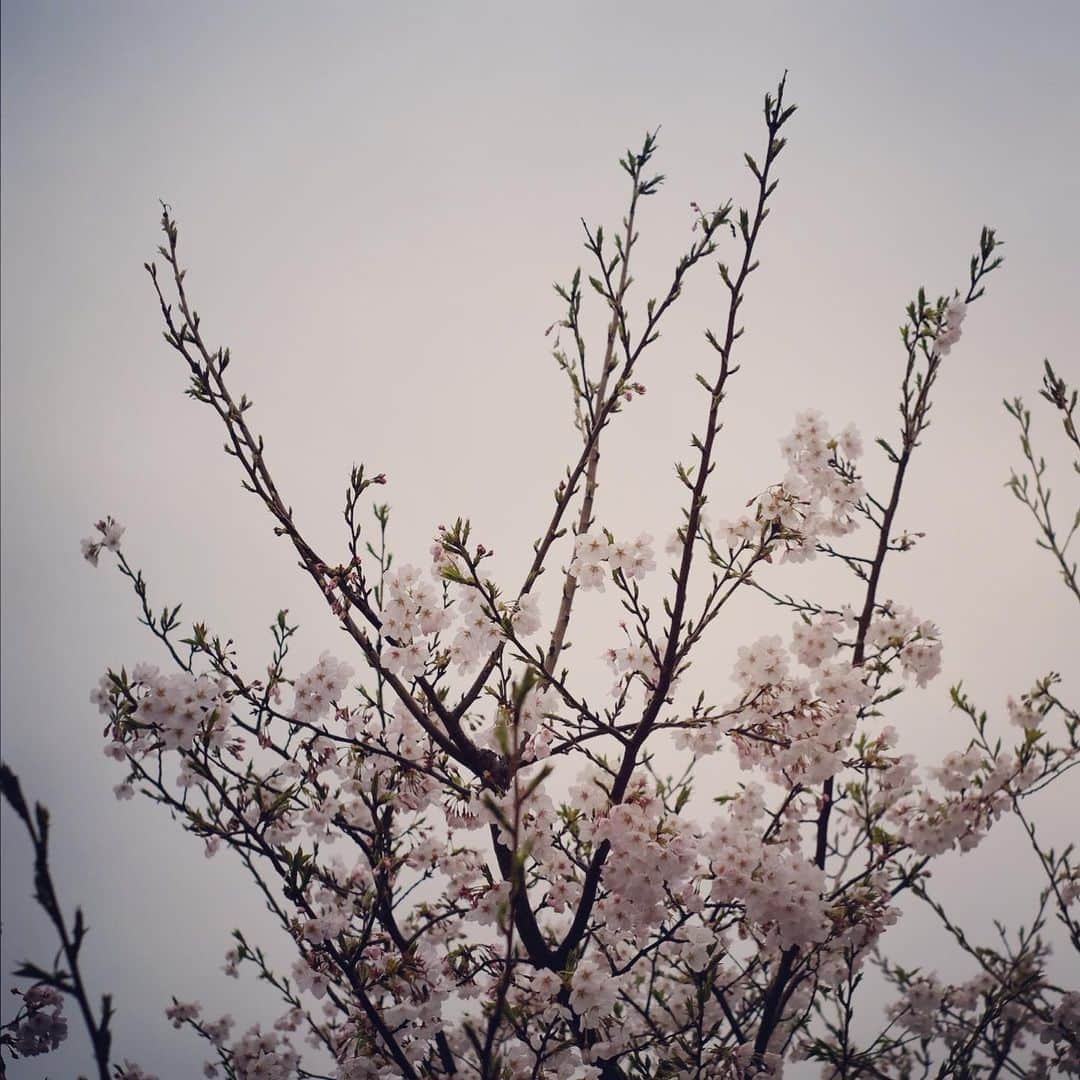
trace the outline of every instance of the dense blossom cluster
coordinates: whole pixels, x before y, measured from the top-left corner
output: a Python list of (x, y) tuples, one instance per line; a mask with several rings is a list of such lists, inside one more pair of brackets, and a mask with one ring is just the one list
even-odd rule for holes
[(1080, 991), (1065, 992), (1052, 1010), (1049, 1019), (1037, 1018), (1031, 1021), (1031, 1026), (1041, 1045), (1040, 1049), (1033, 1055), (1030, 1076), (1035, 1080), (1048, 1080), (1056, 1070), (1068, 1076), (1080, 1076), (1080, 1042), (1077, 1037), (1080, 1027)]
[(587, 532), (577, 536), (569, 571), (575, 578), (582, 589), (604, 591), (604, 583), (608, 573), (621, 573), (626, 580), (641, 580), (656, 567), (652, 536), (644, 532), (632, 541), (617, 541), (609, 534)]
[[(862, 671), (846, 661), (819, 662), (811, 680), (789, 676), (787, 653), (777, 635), (739, 649), (739, 659), (732, 677), (744, 692), (731, 711), (737, 709), (739, 723), (732, 732), (742, 768), (762, 768), (777, 783), (786, 784), (796, 777), (805, 783), (821, 783), (838, 772), (842, 766), (856, 726), (858, 711), (869, 703), (872, 695)], [(823, 651), (807, 653), (804, 633), (797, 633), (792, 651), (816, 661)], [(712, 744), (717, 745), (719, 733), (714, 733)]]
[(23, 1017), (15, 1025), (10, 1037), (13, 1049), (21, 1056), (36, 1056), (55, 1050), (68, 1037), (68, 1024), (63, 1012), (63, 999), (58, 991), (46, 985), (39, 984), (29, 988), (21, 994)]
[(854, 474), (854, 463), (863, 451), (859, 433), (850, 425), (837, 437), (832, 436), (822, 415), (814, 409), (797, 415), (793, 431), (780, 445), (789, 466), (787, 477), (757, 500), (752, 520), (746, 514), (726, 528), (728, 545), (734, 548), (739, 541), (752, 541), (763, 523), (771, 525), (783, 547), (783, 559), (798, 562), (815, 558), (823, 538), (845, 536), (858, 526), (857, 509), (865, 494), (863, 482)]
[(286, 1037), (276, 1031), (262, 1032), (257, 1024), (250, 1029), (238, 1040), (229, 1046), (229, 1059), (238, 1080), (287, 1080), (295, 1076), (300, 1057)]
[[(973, 978), (959, 984), (945, 984), (935, 975), (909, 977), (905, 980), (901, 997), (888, 1007), (889, 1014), (900, 1028), (921, 1039), (942, 1038), (951, 1043), (962, 1043), (973, 1028), (978, 1028), (1001, 985), (999, 978), (989, 971), (984, 971)], [(1001, 1021), (1017, 1030), (1021, 1047), (1034, 1046), (1025, 1066), (1024, 1076), (1037, 1080), (1080, 1075), (1080, 1049), (1075, 1035), (1080, 1028), (1080, 992), (1070, 991), (1063, 994), (1045, 1016), (1025, 1015), (1025, 1008), (1014, 1000), (1003, 1008)], [(909, 1053), (903, 1052), (897, 1061), (911, 1069), (914, 1063)], [(1020, 978), (1038, 984), (1039, 980), (1029, 972)], [(1008, 987), (1016, 998), (1022, 992), (1020, 986)]]
[(774, 936), (773, 944), (782, 948), (795, 943), (822, 943), (828, 938), (830, 926), (822, 896), (825, 883), (823, 873), (798, 851), (794, 837), (789, 835), (786, 842), (762, 847), (756, 825), (767, 810), (760, 785), (751, 785), (733, 802), (730, 816), (715, 823), (709, 838), (709, 850), (715, 853), (712, 860), (711, 900), (723, 902), (740, 901), (745, 907), (747, 919), (766, 930), (766, 938)]
[[(436, 583), (426, 580), (416, 566), (406, 565), (383, 580), (384, 598), (380, 628), (383, 639), (380, 660), (387, 671), (410, 681), (421, 676), (445, 654), (460, 674), (468, 673), (504, 639), (506, 629), (502, 621), (503, 612), (496, 613), (490, 598), (484, 594), (479, 581), (458, 586), (451, 596), (445, 583), (447, 575), (461, 581), (461, 561), (448, 551), (440, 540), (433, 544), (431, 574)], [(538, 603), (535, 597), (526, 594), (519, 598), (509, 615), (509, 626), (518, 637), (531, 636), (541, 625)], [(452, 629), (456, 630), (447, 649), (442, 643), (441, 633)]]
[(292, 718), (305, 724), (313, 724), (321, 720), (329, 713), (355, 673), (349, 664), (335, 660), (324, 650), (314, 668), (296, 678), (293, 685), (295, 700)]
[(945, 797), (937, 797), (924, 787), (891, 805), (890, 817), (899, 827), (900, 836), (916, 852), (926, 855), (939, 855), (956, 845), (963, 852), (974, 848), (986, 834), (991, 825), (1008, 809), (1015, 791), (1029, 788), (1038, 777), (1039, 767), (1034, 761), (1022, 767), (1013, 754), (1006, 752), (991, 761), (978, 751), (969, 751), (965, 754), (953, 753), (947, 755), (942, 767), (930, 771), (946, 791)]
[(935, 344), (937, 351), (943, 356), (948, 355), (961, 336), (961, 328), (967, 313), (967, 306), (965, 302), (957, 298), (950, 301), (946, 306), (941, 324), (936, 335)]
[(883, 607), (880, 617), (871, 625), (867, 640), (885, 656), (892, 649), (899, 659), (905, 673), (915, 678), (918, 685), (923, 687), (940, 672), (942, 648), (938, 630), (932, 622), (918, 620), (909, 609), (887, 602)]
[(133, 670), (127, 686), (110, 673), (103, 676), (90, 697), (100, 712), (133, 722), (133, 736), (127, 741), (120, 737), (120, 729), (113, 730), (114, 737), (105, 752), (121, 761), (128, 752), (146, 754), (158, 747), (167, 750), (191, 751), (198, 736), (204, 746), (220, 748), (225, 745), (229, 713), (228, 683), (225, 677), (181, 671), (165, 676), (153, 665), (139, 664)]

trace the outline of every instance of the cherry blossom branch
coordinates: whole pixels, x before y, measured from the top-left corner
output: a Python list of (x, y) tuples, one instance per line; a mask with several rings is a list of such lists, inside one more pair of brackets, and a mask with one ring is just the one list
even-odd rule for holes
[[(229, 436), (225, 451), (239, 461), (245, 473), (244, 489), (258, 496), (277, 522), (275, 533), (288, 537), (301, 558), (301, 564), (325, 596), (331, 598), (336, 583), (372, 627), (378, 629), (381, 622), (362, 594), (346, 590), (344, 568), (332, 579), (325, 562), (312, 549), (294, 524), (292, 510), (283, 502), (265, 462), (263, 438), (253, 434), (244, 417), (252, 404), (244, 395), (236, 402), (225, 384), (224, 373), (231, 360), (227, 348), (211, 353), (201, 335), (199, 314), (190, 307), (183, 281), (187, 271), (180, 266), (177, 254), (178, 229), (167, 206), (163, 205), (162, 226), (169, 245), (158, 248), (171, 270), (182, 319), (176, 319), (161, 290), (156, 263), (144, 264), (154, 286), (166, 326), (165, 339), (187, 362), (193, 381), (188, 393), (197, 400), (213, 406)], [(493, 756), (477, 749), (462, 731), (458, 715), (449, 714), (435, 693), (427, 691), (429, 705), (449, 729), (449, 735), (443, 735), (397, 677), (382, 670), (377, 650), (345, 609), (338, 611), (341, 623), (360, 648), (370, 666), (378, 672), (418, 722), (446, 753), (481, 777), (497, 766)]]
[[(624, 301), (629, 282), (630, 254), (637, 239), (635, 220), (639, 198), (655, 189), (663, 177), (643, 182), (643, 171), (656, 148), (655, 134), (648, 134), (640, 154), (628, 153), (622, 164), (632, 180), (632, 193), (629, 209), (624, 220), (625, 236), (618, 245), (619, 253), (615, 258), (620, 263), (618, 286), (612, 287), (611, 271), (606, 264), (602, 249), (603, 239), (602, 229), (598, 229), (595, 237), (584, 223), (588, 246), (599, 262), (607, 284), (602, 288), (594, 277), (590, 280), (611, 306), (612, 314), (608, 328), (601, 376), (594, 394), (590, 394), (586, 381), (585, 393), (590, 415), (595, 412), (592, 403), (593, 397), (598, 404), (606, 400), (609, 379), (614, 369), (614, 350), (616, 330), (620, 329), (625, 348), (629, 348)], [(577, 585), (576, 574), (566, 571), (560, 604), (543, 666), (549, 674), (553, 672), (564, 645)], [(592, 524), (599, 460), (599, 429), (592, 439), (585, 473), (584, 490), (575, 533), (579, 535), (588, 531)]]
[[(1044, 482), (1046, 471), (1045, 459), (1037, 456), (1032, 446), (1030, 434), (1031, 412), (1024, 407), (1021, 397), (1003, 403), (1009, 415), (1013, 417), (1019, 427), (1021, 448), (1030, 470), (1031, 485), (1026, 471), (1018, 475), (1014, 469), (1007, 484), (1012, 493), (1030, 512), (1042, 535), (1035, 542), (1051, 553), (1057, 562), (1066, 586), (1076, 599), (1080, 602), (1080, 586), (1077, 579), (1077, 563), (1067, 561), (1066, 552), (1080, 525), (1080, 507), (1075, 511), (1072, 523), (1065, 537), (1061, 540), (1051, 518), (1050, 503), (1052, 491)], [(1062, 412), (1065, 431), (1072, 442), (1077, 443), (1078, 437), (1073, 417), (1077, 396), (1056, 374), (1047, 360), (1042, 395)], [(1074, 470), (1080, 475), (1080, 459), (1074, 465)]]
[[(681, 294), (684, 278), (693, 267), (716, 250), (715, 234), (729, 222), (730, 204), (699, 217), (702, 236), (679, 261), (663, 301), (649, 300), (645, 326), (635, 345), (631, 342), (624, 302), (625, 292), (632, 280), (628, 275), (629, 253), (636, 239), (634, 219), (638, 197), (654, 193), (663, 177), (642, 181), (643, 170), (655, 149), (655, 136), (648, 136), (640, 155), (629, 154), (621, 163), (634, 182), (631, 205), (624, 222), (625, 239), (618, 242), (618, 255), (609, 263), (604, 262), (601, 230), (591, 234), (586, 226), (588, 245), (600, 262), (608, 281), (606, 288), (597, 280), (593, 286), (607, 301), (613, 312), (607, 335), (602, 376), (594, 392), (586, 379), (584, 392), (591, 421), (580, 456), (556, 490), (556, 508), (543, 536), (534, 545), (534, 558), (517, 597), (527, 596), (542, 572), (553, 544), (566, 533), (561, 523), (584, 476), (586, 486), (577, 526), (578, 536), (590, 526), (595, 495), (600, 434), (619, 408), (641, 353), (658, 338), (661, 318)], [(544, 667), (552, 674), (564, 644), (577, 583), (568, 571)], [(482, 691), (501, 654), (501, 645), (489, 658), (453, 710), (454, 717), (462, 716)], [(616, 368), (613, 354), (615, 330), (619, 329), (625, 359), (614, 386), (608, 391), (609, 376)], [(571, 307), (571, 326), (576, 328), (576, 310), (580, 300), (577, 274), (569, 292), (556, 288)], [(611, 284), (610, 275), (621, 265), (618, 287)]]
[(80, 967), (80, 953), (88, 930), (81, 909), (77, 908), (70, 930), (59, 901), (49, 866), (49, 838), (50, 818), (48, 810), (39, 803), (30, 811), (17, 776), (6, 764), (0, 763), (0, 792), (26, 827), (34, 850), (34, 898), (49, 918), (60, 941), (60, 949), (67, 970), (57, 967), (51, 972), (25, 961), (16, 971), (16, 975), (34, 980), (75, 999), (89, 1037), (99, 1080), (109, 1080), (112, 1036), (109, 1023), (114, 1015), (111, 994), (102, 995), (100, 1019), (96, 1018)]
[[(872, 617), (877, 608), (877, 594), (885, 559), (890, 549), (891, 531), (912, 454), (928, 424), (932, 405), (930, 395), (944, 356), (959, 335), (959, 326), (968, 305), (983, 294), (983, 278), (1001, 264), (1001, 258), (994, 253), (1000, 245), (992, 229), (983, 228), (978, 252), (971, 260), (969, 288), (963, 301), (947, 308), (943, 301), (935, 307), (928, 306), (922, 288), (908, 310), (909, 323), (900, 331), (908, 354), (901, 389), (901, 449), (898, 454), (883, 440), (878, 440), (895, 467), (891, 492), (879, 526), (877, 548), (867, 574), (864, 600), (858, 619), (852, 662), (855, 667), (863, 666), (866, 658), (866, 643)], [(794, 970), (797, 948), (785, 951), (773, 984), (766, 997), (755, 1047), (757, 1053), (764, 1054), (782, 1014), (782, 1003)], [(829, 840), (829, 824), (834, 798), (834, 781), (831, 777), (824, 783), (818, 820), (814, 862), (824, 870)], [(916, 369), (920, 356), (925, 362), (925, 373)]]
[[(760, 170), (750, 158), (750, 166), (758, 180), (758, 200), (752, 223), (746, 210), (739, 213), (744, 246), (743, 258), (737, 276), (731, 280), (726, 269), (721, 267), (721, 275), (729, 289), (730, 301), (726, 332), (722, 344), (709, 331), (707, 337), (721, 358), (721, 368), (715, 384), (709, 385), (710, 403), (704, 441), (694, 439), (700, 455), (698, 473), (693, 488), (674, 599), (670, 606), (669, 632), (659, 676), (633, 738), (623, 754), (621, 765), (611, 792), (612, 805), (621, 801), (636, 766), (637, 755), (650, 733), (673, 681), (678, 660), (679, 638), (687, 597), (694, 545), (704, 502), (704, 487), (712, 468), (713, 447), (719, 428), (718, 414), (727, 380), (733, 372), (731, 361), (734, 343), (742, 332), (736, 321), (746, 279), (757, 266), (753, 256), (758, 233), (767, 213), (766, 202), (778, 183), (769, 179), (771, 167), (785, 143), (777, 133), (794, 111), (794, 106), (783, 107), (783, 79), (774, 98), (770, 94), (765, 97), (765, 116), (769, 136), (764, 166)], [(586, 932), (598, 889), (600, 875), (611, 846), (605, 841), (597, 849), (585, 880), (582, 897), (574, 921), (555, 954), (555, 961), (560, 968), (572, 951), (578, 948)]]

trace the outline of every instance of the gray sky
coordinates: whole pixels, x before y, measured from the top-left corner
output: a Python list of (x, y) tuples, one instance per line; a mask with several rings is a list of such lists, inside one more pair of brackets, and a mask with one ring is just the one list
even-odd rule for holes
[[(252, 673), (266, 665), (272, 616), (284, 606), (304, 624), (295, 667), (345, 643), (223, 454), (212, 416), (181, 396), (186, 376), (164, 342), (143, 262), (156, 250), (159, 196), (175, 208), (192, 292), (210, 338), (233, 347), (233, 386), (249, 393), (278, 483), (318, 547), (342, 552), (341, 498), (352, 461), (389, 474), (395, 547), (403, 561), (423, 559), (435, 525), (467, 514), (508, 584), (518, 581), (575, 438), (544, 328), (561, 315), (550, 285), (585, 261), (579, 219), (617, 226), (627, 190), (616, 158), (661, 124), (658, 166), (671, 179), (642, 215), (637, 302), (660, 292), (689, 237), (691, 199), (707, 206), (751, 195), (741, 153), (762, 148), (761, 95), (789, 68), (789, 96), (799, 104), (745, 312), (743, 367), (729, 399), (712, 511), (725, 517), (784, 472), (776, 445), (799, 409), (819, 406), (838, 427), (854, 419), (867, 440), (894, 432), (902, 309), (920, 283), (935, 295), (961, 285), (982, 223), (998, 227), (1008, 259), (971, 315), (941, 381), (932, 427), (913, 468), (901, 526), (929, 534), (917, 551), (888, 567), (884, 592), (944, 627), (945, 673), (927, 690), (906, 695), (892, 719), (928, 764), (966, 742), (967, 732), (946, 706), (954, 681), (995, 712), (1041, 673), (1075, 669), (1076, 618), (1022, 511), (1001, 487), (1020, 453), (1000, 399), (1022, 392), (1037, 413), (1036, 437), (1057, 469), (1062, 514), (1073, 508), (1064, 445), (1035, 395), (1043, 355), (1076, 382), (1079, 157), (1075, 128), (1080, 11), (1074, 3), (732, 4), (361, 5), (8, 3), (2, 7), (3, 754), (55, 816), (55, 866), (66, 902), (83, 904), (93, 930), (85, 955), (91, 983), (116, 994), (118, 1051), (169, 1078), (194, 1074), (202, 1048), (161, 1015), (171, 993), (248, 1021), (276, 1016), (255, 987), (225, 981), (218, 970), (234, 924), (270, 941), (267, 917), (225, 857), (212, 863), (151, 804), (114, 802), (120, 768), (103, 757), (100, 720), (86, 696), (105, 666), (161, 658), (135, 620), (134, 598), (116, 573), (81, 562), (77, 542), (107, 512), (127, 525), (126, 554), (146, 572), (153, 595), (235, 639)], [(678, 520), (679, 490), (671, 470), (703, 413), (692, 375), (710, 361), (700, 331), (722, 317), (720, 282), (707, 270), (690, 285), (640, 374), (649, 392), (617, 421), (606, 446), (597, 518), (619, 534), (647, 529), (662, 540)], [(1031, 883), (999, 868), (1019, 852), (1008, 835), (942, 867), (937, 878), (980, 925), (999, 912), (1026, 918)], [(5, 813), (2, 967), (52, 954), (51, 932), (28, 902), (30, 851)], [(696, 677), (723, 686), (737, 645), (790, 627), (783, 614), (747, 603), (712, 638)], [(612, 611), (587, 604), (575, 654), (585, 677), (607, 684), (596, 656), (611, 642)], [(68, 1075), (83, 1059), (70, 1054), (13, 1066), (13, 1078)], [(907, 957), (928, 949), (918, 917), (889, 937)], [(776, 580), (810, 595), (838, 579), (819, 568)], [(1044, 800), (1047, 836), (1067, 837), (1064, 792)], [(996, 909), (981, 909), (974, 881), (993, 880)], [(885, 475), (868, 454), (869, 481)]]

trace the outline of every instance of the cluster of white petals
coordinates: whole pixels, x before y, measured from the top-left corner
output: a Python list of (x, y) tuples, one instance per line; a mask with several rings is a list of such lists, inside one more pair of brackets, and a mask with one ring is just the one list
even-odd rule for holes
[(300, 1058), (288, 1039), (275, 1031), (263, 1032), (256, 1024), (229, 1048), (232, 1067), (238, 1080), (291, 1080), (296, 1074)]
[(647, 645), (639, 644), (616, 648), (611, 648), (604, 653), (604, 658), (616, 678), (612, 691), (613, 696), (619, 696), (636, 677), (648, 687), (655, 686), (660, 673), (660, 667)]
[(961, 336), (961, 328), (967, 312), (967, 304), (957, 298), (948, 302), (944, 313), (944, 317), (936, 335), (935, 342), (936, 349), (941, 356), (948, 355), (953, 345), (957, 343)]
[(82, 539), (80, 543), (81, 552), (84, 559), (92, 565), (97, 567), (100, 553), (103, 549), (115, 553), (119, 553), (120, 541), (126, 528), (111, 517), (96, 522), (95, 528), (100, 535)]
[[(514, 634), (524, 638), (535, 634), (542, 624), (537, 599), (528, 593), (522, 596), (507, 610), (501, 601), (495, 607), (477, 583), (464, 583), (462, 561), (437, 540), (432, 547), (431, 577), (444, 584), (441, 588), (424, 579), (416, 567), (407, 565), (384, 578), (384, 605), (381, 615), (382, 644), (379, 659), (385, 670), (409, 682), (425, 674), (430, 663), (448, 658), (460, 675), (470, 672), (499, 645), (505, 636), (503, 619), (507, 616)], [(440, 634), (451, 629), (456, 630), (447, 647), (440, 648)], [(447, 592), (447, 580), (454, 582), (452, 591)]]
[(19, 1055), (27, 1057), (40, 1055), (55, 1050), (68, 1037), (68, 1025), (63, 1013), (63, 1000), (61, 994), (53, 988), (42, 983), (31, 987), (22, 994), (22, 1004), (28, 1013), (11, 1034), (12, 1047)]
[(1035, 1053), (1030, 1075), (1035, 1080), (1047, 1080), (1059, 1070), (1061, 1075), (1080, 1076), (1080, 1040), (1076, 1037), (1080, 1027), (1080, 991), (1068, 991), (1062, 995), (1054, 1009), (1049, 1022), (1037, 1017), (1032, 1023), (1033, 1030), (1038, 1035), (1042, 1046), (1051, 1045), (1054, 1052), (1052, 1057), (1044, 1052)]
[(587, 532), (576, 536), (573, 559), (568, 570), (576, 579), (579, 586), (585, 590), (604, 590), (606, 577), (605, 562), (610, 572), (621, 572), (626, 580), (641, 580), (656, 567), (652, 535), (642, 532), (634, 541), (609, 540), (603, 533)]
[(769, 685), (776, 685), (784, 681), (788, 668), (788, 654), (779, 635), (771, 635), (760, 639), (752, 645), (739, 647), (737, 651), (738, 659), (733, 672), (733, 678), (738, 685), (747, 688)]
[(835, 656), (839, 649), (838, 635), (842, 633), (846, 621), (840, 615), (827, 614), (813, 621), (805, 617), (793, 625), (791, 650), (802, 665), (812, 668), (821, 667), (824, 662)]
[(532, 594), (525, 594), (518, 601), (511, 622), (515, 633), (520, 637), (530, 637), (540, 629), (542, 622), (538, 602)]
[(384, 581), (384, 604), (381, 617), (383, 635), (406, 644), (415, 639), (428, 637), (446, 628), (450, 623), (450, 616), (444, 606), (441, 591), (423, 578), (419, 569), (409, 563), (395, 573), (387, 575)]
[(729, 814), (716, 820), (704, 842), (704, 850), (710, 860), (711, 879), (710, 896), (713, 901), (738, 902), (744, 905), (746, 917), (781, 945), (824, 941), (829, 931), (829, 923), (821, 894), (824, 883), (822, 872), (792, 846), (776, 844), (762, 846), (759, 831), (755, 827), (766, 810), (761, 785), (751, 784), (728, 805)]
[(124, 741), (117, 738), (105, 749), (108, 755), (123, 760), (126, 749), (147, 754), (154, 744), (154, 735), (163, 749), (190, 751), (198, 735), (206, 746), (223, 747), (230, 716), (229, 685), (225, 678), (183, 671), (164, 676), (154, 666), (141, 664), (133, 669), (128, 699), (123, 696), (111, 676), (104, 675), (90, 697), (101, 713), (109, 714), (119, 709), (134, 718), (143, 729), (139, 734)]
[[(833, 436), (820, 412), (809, 410), (797, 414), (793, 431), (781, 441), (781, 451), (790, 468), (782, 482), (767, 489), (737, 519), (718, 521), (709, 531), (732, 552), (747, 546), (762, 548), (770, 554), (774, 546), (779, 547), (782, 561), (797, 562), (815, 559), (819, 544), (828, 538), (847, 535), (857, 527), (856, 510), (865, 495), (865, 487), (854, 471), (854, 463), (862, 452), (862, 439), (852, 424)], [(681, 542), (678, 532), (668, 541), (668, 551), (677, 550)]]
[(294, 719), (312, 725), (325, 717), (340, 697), (355, 672), (349, 664), (335, 659), (325, 650), (313, 668), (299, 676), (294, 682), (295, 701), (292, 715)]
[(678, 732), (675, 742), (699, 755), (715, 752), (725, 734), (731, 737), (742, 769), (760, 769), (774, 782), (786, 786), (796, 779), (805, 784), (821, 783), (839, 772), (849, 751), (860, 711), (873, 697), (864, 671), (847, 661), (835, 659), (836, 636), (842, 621), (829, 615), (816, 622), (797, 622), (790, 652), (813, 671), (810, 679), (791, 674), (789, 653), (779, 636), (768, 636), (740, 649), (732, 678), (740, 689), (740, 697), (725, 710), (723, 721), (689, 725)]
[(166, 1018), (170, 1020), (175, 1030), (183, 1027), (185, 1023), (197, 1020), (201, 1013), (201, 1006), (199, 1002), (183, 1002), (174, 1000), (174, 1003), (165, 1010)]
[(458, 674), (464, 674), (474, 669), (481, 660), (494, 650), (502, 638), (502, 630), (489, 611), (478, 590), (469, 588), (462, 591), (455, 605), (459, 621), (458, 628), (450, 647), (450, 659), (457, 666)]
[[(819, 538), (845, 536), (856, 528), (855, 509), (866, 493), (864, 483), (853, 475), (852, 465), (862, 453), (862, 440), (854, 426), (849, 425), (835, 437), (831, 434), (822, 415), (814, 409), (798, 414), (793, 432), (781, 442), (781, 450), (790, 468), (778, 492), (772, 497), (778, 512), (776, 517), (782, 517), (786, 504), (798, 507), (801, 519), (792, 529), (800, 539), (787, 543), (786, 557), (790, 562), (812, 558)], [(762, 507), (762, 517), (767, 516), (769, 507)], [(785, 518), (783, 522), (788, 528), (793, 525)]]
[(1019, 702), (1012, 696), (1008, 697), (1006, 703), (1007, 712), (1011, 723), (1025, 731), (1036, 731), (1044, 722), (1044, 713), (1038, 702), (1042, 695), (1040, 687), (1035, 687), (1030, 691), (1021, 695)]
[(955, 847), (962, 851), (973, 850), (985, 836), (991, 826), (1011, 805), (1011, 787), (1019, 790), (1031, 784), (1038, 773), (1038, 764), (1033, 760), (1022, 766), (1011, 752), (1003, 751), (994, 759), (971, 753), (947, 755), (942, 765), (930, 772), (947, 792), (940, 798), (924, 787), (914, 789), (907, 797), (897, 800), (889, 811), (889, 817), (897, 824), (900, 839), (921, 855), (937, 855)]
[(410, 681), (424, 674), (431, 647), (431, 638), (450, 625), (451, 616), (445, 607), (441, 593), (433, 584), (423, 579), (420, 570), (407, 563), (398, 571), (384, 578), (384, 602), (381, 631), (383, 638), (380, 660), (387, 671)]
[(867, 636), (867, 645), (883, 651), (896, 649), (904, 673), (915, 678), (917, 685), (923, 687), (940, 672), (942, 647), (939, 630), (932, 622), (918, 619), (909, 609), (887, 602), (871, 623)]
[(668, 891), (677, 894), (695, 867), (697, 848), (693, 826), (686, 820), (663, 815), (661, 803), (645, 784), (636, 784), (625, 800), (583, 825), (582, 833), (597, 843), (608, 841), (613, 856), (604, 866), (603, 881), (610, 894), (597, 905), (606, 933), (616, 938), (629, 934), (640, 937), (660, 923), (666, 908)]
[(608, 1014), (618, 997), (619, 984), (617, 979), (613, 978), (607, 965), (591, 958), (579, 962), (571, 978), (571, 992), (569, 1000), (572, 1010), (581, 1018), (586, 1027), (594, 1027), (599, 1016)]

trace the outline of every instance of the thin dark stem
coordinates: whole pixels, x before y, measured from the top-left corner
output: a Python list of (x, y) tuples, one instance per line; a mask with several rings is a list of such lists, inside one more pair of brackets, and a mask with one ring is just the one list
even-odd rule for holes
[(110, 995), (103, 995), (101, 1003), (101, 1020), (96, 1019), (86, 988), (79, 961), (80, 951), (88, 929), (84, 923), (81, 909), (76, 909), (73, 925), (69, 928), (58, 899), (48, 860), (49, 813), (41, 804), (36, 804), (32, 816), (22, 791), (18, 776), (5, 764), (0, 763), (0, 788), (5, 799), (23, 822), (30, 836), (34, 851), (34, 874), (35, 898), (50, 919), (60, 940), (61, 948), (67, 967), (67, 971), (47, 972), (25, 963), (21, 972), (75, 999), (90, 1039), (99, 1080), (109, 1080), (111, 1038), (110, 1021), (114, 1013)]

